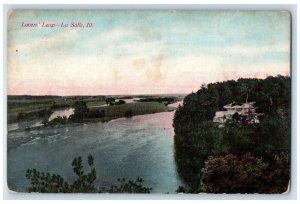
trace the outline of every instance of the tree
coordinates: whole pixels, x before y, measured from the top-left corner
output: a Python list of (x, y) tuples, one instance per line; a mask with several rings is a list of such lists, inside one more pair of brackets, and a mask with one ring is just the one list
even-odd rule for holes
[(114, 104), (116, 105), (122, 105), (126, 103), (125, 101), (120, 99), (119, 101)]
[(28, 169), (26, 172), (26, 178), (30, 180), (30, 185), (27, 189), (28, 192), (53, 193), (103, 193), (107, 192), (112, 193), (149, 193), (153, 189), (148, 187), (143, 186), (144, 180), (139, 177), (134, 181), (124, 179), (118, 179), (119, 185), (112, 185), (109, 187), (100, 187), (95, 185), (94, 183), (96, 179), (96, 170), (93, 165), (94, 165), (94, 159), (92, 155), (88, 155), (87, 159), (87, 163), (90, 169), (88, 173), (84, 173), (86, 168), (83, 167), (82, 158), (77, 156), (72, 163), (73, 171), (77, 178), (73, 183), (66, 182), (63, 177), (57, 174), (51, 174), (48, 172), (40, 172), (35, 169)]
[(94, 160), (94, 159), (91, 154), (88, 157), (88, 165), (91, 169), (89, 173), (85, 174), (84, 173), (83, 164), (82, 166), (82, 161), (81, 157), (75, 158), (72, 163), (73, 168), (73, 172), (77, 175), (77, 178), (70, 187), (71, 187), (73, 193), (74, 192), (82, 193), (84, 192), (88, 193), (89, 192), (97, 192), (97, 187), (94, 186), (93, 183), (96, 179), (96, 171), (94, 167), (93, 168)]
[(175, 154), (175, 159), (178, 169), (179, 173), (189, 185), (191, 188), (191, 192), (195, 192), (198, 188), (200, 177), (199, 170), (204, 167), (204, 163), (209, 155), (223, 155), (228, 153), (228, 148), (227, 144), (223, 140), (224, 135), (223, 133), (224, 129), (221, 129), (211, 122), (203, 122), (194, 127), (188, 131), (186, 131), (186, 134), (181, 136), (176, 135), (175, 140), (175, 145), (176, 149)]
[(73, 106), (75, 110), (74, 109), (74, 114), (70, 116), (70, 119), (73, 120), (81, 121), (82, 120), (88, 115), (89, 111), (88, 106), (87, 108), (86, 102), (82, 101), (76, 101)]
[(40, 172), (35, 169), (28, 169), (26, 172), (26, 178), (30, 180), (31, 182), (31, 186), (27, 188), (27, 191), (30, 192), (51, 193), (66, 193), (71, 192), (70, 186), (69, 185), (60, 175), (41, 172)]
[[(232, 80), (222, 82), (212, 83), (202, 87), (195, 93), (191, 93), (184, 98), (183, 105), (176, 110), (173, 121), (175, 135), (174, 139), (175, 143), (175, 160), (180, 176), (187, 182), (190, 193), (199, 191), (200, 179), (202, 174), (201, 170), (209, 156), (223, 156), (230, 154), (240, 157), (248, 152), (256, 158), (263, 158), (265, 162), (270, 164), (274, 163), (274, 156), (282, 153), (290, 155), (290, 147), (291, 123), (290, 118), (291, 96), (290, 77), (277, 76), (264, 79), (240, 79), (236, 81)], [(244, 103), (247, 97), (249, 102), (254, 100), (257, 113), (262, 113), (259, 119), (260, 123), (251, 124), (249, 120), (253, 119), (250, 112), (247, 117), (235, 114), (232, 120), (237, 122), (226, 123), (224, 128), (218, 128), (212, 121), (216, 111), (222, 110), (224, 105), (234, 102), (237, 103)], [(285, 187), (284, 181), (279, 185), (281, 189)], [(275, 177), (271, 177), (275, 183)], [(263, 186), (265, 181), (261, 180)]]
[(224, 156), (210, 156), (205, 163), (205, 167), (201, 171), (202, 175), (200, 187), (199, 191), (209, 193), (282, 193), (287, 190), (289, 179), (289, 160), (286, 154), (275, 155), (273, 162), (269, 163), (260, 158), (257, 158), (248, 153), (239, 157), (231, 154)]
[(202, 175), (200, 187), (199, 192), (215, 193), (259, 193), (262, 185), (261, 180), (263, 177), (263, 173), (267, 168), (268, 165), (262, 161), (262, 158), (255, 158), (249, 153), (238, 157), (231, 154), (224, 156), (215, 156), (217, 157), (210, 156), (205, 163), (205, 167), (201, 171)]
[(40, 172), (35, 169), (28, 169), (26, 172), (26, 178), (31, 181), (31, 186), (27, 189), (29, 193), (30, 192), (53, 193), (77, 193), (75, 192), (88, 193), (97, 192), (97, 188), (92, 184), (96, 179), (96, 171), (93, 165), (93, 159), (92, 155), (88, 155), (88, 164), (91, 169), (89, 173), (85, 174), (82, 163), (82, 158), (80, 157), (74, 159), (72, 163), (73, 171), (76, 175), (77, 179), (71, 184), (64, 180), (62, 176), (55, 174)]
[(116, 98), (110, 97), (109, 97), (105, 99), (107, 106), (110, 105), (110, 106), (114, 105), (115, 99)]
[(118, 179), (119, 185), (113, 185), (107, 190), (104, 189), (104, 192), (115, 193), (150, 193), (152, 189), (153, 188), (146, 187), (141, 184), (145, 181), (142, 178), (138, 177), (135, 181), (131, 181), (131, 180), (128, 181), (127, 182), (125, 178), (121, 179)]

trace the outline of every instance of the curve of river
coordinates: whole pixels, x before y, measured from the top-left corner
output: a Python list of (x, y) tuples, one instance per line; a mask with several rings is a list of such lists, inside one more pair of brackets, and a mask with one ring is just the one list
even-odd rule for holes
[(163, 112), (160, 113), (136, 116), (132, 118), (121, 118), (105, 123), (98, 122), (79, 125), (54, 128), (46, 128), (38, 130), (15, 132), (9, 132), (8, 139), (8, 143), (15, 141), (22, 141), (13, 146), (8, 146), (7, 162), (8, 166), (7, 171), (8, 185), (11, 190), (21, 192), (25, 191), (29, 184), (25, 176), (26, 169), (35, 168), (40, 171), (46, 171), (62, 175), (66, 179), (72, 181), (75, 177), (72, 171), (71, 163), (74, 158), (78, 156), (83, 156), (84, 162), (88, 154), (92, 154), (95, 160), (94, 163), (97, 174), (96, 184), (103, 186), (109, 186), (116, 183), (118, 178), (134, 179), (138, 177), (143, 177), (145, 185), (153, 188), (152, 193), (174, 193), (178, 186), (183, 185), (177, 173), (174, 158), (174, 142), (173, 138), (174, 134), (172, 124), (174, 112)]

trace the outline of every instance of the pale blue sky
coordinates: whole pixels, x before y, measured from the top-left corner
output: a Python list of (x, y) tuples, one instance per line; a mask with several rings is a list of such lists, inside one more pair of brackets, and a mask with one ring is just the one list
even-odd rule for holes
[[(8, 63), (9, 93), (16, 94), (40, 94), (41, 88), (29, 89), (21, 88), (20, 84), (29, 84), (34, 79), (38, 79), (42, 87), (50, 93), (55, 93), (55, 89), (63, 89), (56, 94), (83, 94), (82, 89), (89, 89), (89, 94), (118, 94), (125, 92), (125, 94), (183, 92), (187, 93), (198, 89), (202, 83), (206, 83), (240, 77), (258, 77), (262, 78), (268, 75), (289, 74), (290, 53), (289, 49), (290, 37), (290, 13), (277, 11), (158, 11), (53, 11), (39, 10), (23, 11), (19, 10), (13, 12), (9, 19), (8, 30), (8, 49), (9, 59)], [(42, 22), (53, 23), (92, 22), (94, 28), (23, 28), (22, 23), (35, 23)], [(43, 75), (48, 75), (52, 77), (47, 83), (41, 81), (48, 78)], [(69, 87), (72, 82), (76, 84), (77, 91)], [(179, 82), (176, 90), (172, 81)], [(82, 73), (83, 69), (88, 73)], [(60, 81), (65, 78), (65, 82)]]

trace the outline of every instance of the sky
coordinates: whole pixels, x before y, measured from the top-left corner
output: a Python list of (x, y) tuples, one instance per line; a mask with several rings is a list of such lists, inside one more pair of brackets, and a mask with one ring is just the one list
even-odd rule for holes
[[(10, 12), (8, 21), (7, 40), (7, 89), (8, 95), (81, 95), (147, 94), (188, 93), (197, 91), (203, 84), (219, 81), (242, 78), (262, 78), (279, 75), (290, 76), (290, 14), (285, 11), (129, 11), (106, 11), (94, 10), (90, 11), (68, 10), (16, 10)], [(41, 27), (47, 24), (68, 25), (68, 27)], [(70, 27), (76, 24), (82, 23), (85, 27)], [(37, 27), (26, 27), (26, 25), (37, 23)], [(92, 23), (92, 27), (87, 27), (87, 23)]]

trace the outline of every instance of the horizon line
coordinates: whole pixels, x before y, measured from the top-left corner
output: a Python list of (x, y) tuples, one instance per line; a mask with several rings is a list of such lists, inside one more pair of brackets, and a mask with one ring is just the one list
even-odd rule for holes
[[(190, 93), (164, 93), (159, 94), (155, 93), (157, 94), (108, 94), (92, 95), (94, 94), (90, 95), (79, 95), (81, 94), (77, 95), (60, 95), (44, 94), (46, 95), (41, 94), (41, 95), (36, 94), (30, 95), (32, 94), (7, 94), (7, 96), (55, 96), (64, 97), (81, 96), (134, 96), (147, 95), (151, 96), (152, 95), (186, 95)], [(189, 92), (191, 93), (193, 92)]]
[(194, 90), (188, 91), (190, 92), (180, 93), (152, 93), (154, 94), (148, 93), (129, 94), (96, 94), (86, 95), (82, 94), (76, 95), (69, 94), (63, 95), (42, 94), (32, 94), (34, 95), (28, 94), (7, 94), (6, 92), (6, 96), (55, 96), (66, 97), (83, 96), (81, 97), (88, 96), (131, 96), (150, 95), (186, 95), (197, 92), (201, 87), (202, 85), (206, 85), (214, 83), (221, 83), (229, 81), (237, 81), (241, 79), (259, 79), (264, 80), (270, 77), (276, 77), (280, 76), (285, 77), (291, 77), (291, 76), (290, 72), (288, 75), (279, 74), (273, 75), (268, 75), (264, 77), (242, 77), (227, 79), (212, 81), (208, 83), (201, 83), (201, 85), (196, 91)]

